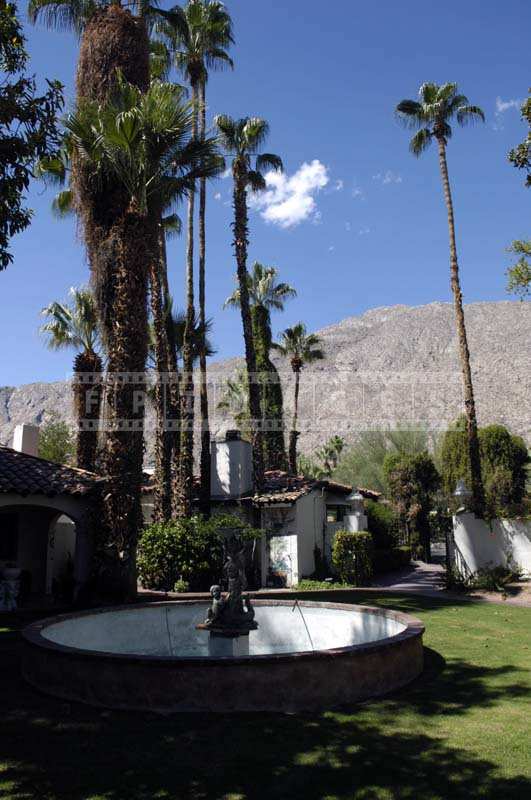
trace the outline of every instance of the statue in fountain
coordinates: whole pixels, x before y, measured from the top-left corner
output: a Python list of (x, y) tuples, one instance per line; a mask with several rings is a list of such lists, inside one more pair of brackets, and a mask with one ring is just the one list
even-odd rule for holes
[(248, 594), (244, 596), (241, 592), (247, 588), (247, 582), (245, 571), (244, 545), (237, 536), (233, 535), (225, 541), (226, 559), (223, 570), (228, 586), (228, 594), (223, 598), (220, 585), (213, 585), (210, 590), (212, 601), (206, 620), (197, 626), (200, 629), (207, 629), (213, 633), (228, 636), (248, 635), (249, 631), (257, 628), (257, 624), (254, 619), (255, 612)]

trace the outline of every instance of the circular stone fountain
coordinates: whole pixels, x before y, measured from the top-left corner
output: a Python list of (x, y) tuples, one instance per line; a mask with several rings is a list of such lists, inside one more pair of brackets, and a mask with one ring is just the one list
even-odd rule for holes
[(422, 624), (415, 618), (390, 610), (334, 603), (285, 600), (254, 600), (253, 605), (258, 627), (244, 636), (222, 639), (195, 628), (204, 620), (209, 603), (196, 601), (153, 603), (66, 615), (32, 624), (24, 630), (23, 675), (33, 686), (62, 698), (110, 708), (164, 711), (251, 711), (260, 710), (293, 711), (319, 710), (372, 698), (403, 686), (419, 675), (423, 668)]

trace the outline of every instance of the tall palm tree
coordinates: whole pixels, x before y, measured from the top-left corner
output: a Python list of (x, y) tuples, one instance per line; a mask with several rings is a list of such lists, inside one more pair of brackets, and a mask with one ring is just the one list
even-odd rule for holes
[(484, 113), (478, 106), (470, 104), (466, 96), (458, 92), (457, 83), (447, 83), (440, 86), (434, 83), (425, 83), (420, 87), (418, 100), (403, 100), (396, 107), (397, 116), (406, 126), (417, 130), (410, 143), (410, 150), (417, 158), (426, 150), (433, 140), (437, 142), (440, 168), (447, 211), (449, 234), (451, 287), (453, 295), (464, 391), (471, 479), (475, 510), (479, 517), (483, 515), (485, 501), (481, 470), (477, 423), (468, 343), (459, 274), (453, 206), (446, 155), (447, 144), (452, 135), (451, 121), (455, 120), (460, 127), (478, 120), (484, 121)]
[(298, 416), (298, 407), (301, 371), (304, 366), (325, 358), (325, 352), (320, 348), (321, 340), (316, 334), (308, 334), (305, 324), (299, 322), (291, 328), (287, 328), (281, 335), (280, 342), (272, 346), (285, 357), (289, 358), (295, 378), (293, 420), (289, 443), (289, 467), (292, 474), (297, 474), (297, 441), (299, 434), (297, 430)]
[[(202, 140), (206, 137), (206, 86), (209, 70), (234, 66), (226, 50), (233, 42), (231, 19), (223, 4), (217, 0), (190, 0), (183, 8), (175, 7), (165, 14), (156, 29), (167, 44), (177, 69), (183, 74), (191, 86), (193, 103), (196, 113), (194, 119), (195, 129)], [(194, 222), (195, 193), (191, 193), (188, 200), (186, 285), (187, 289), (187, 320), (184, 343), (184, 371), (187, 377), (186, 392), (187, 407), (184, 417), (185, 426), (182, 443), (182, 468), (184, 499), (191, 512), (193, 476), (193, 444), (194, 398), (192, 343), (194, 324)], [(207, 348), (203, 348), (200, 357), (200, 375), (201, 448), (200, 465), (201, 482), (200, 497), (200, 508), (207, 516), (210, 512), (210, 439), (206, 369)], [(201, 179), (199, 191), (199, 322), (201, 330), (205, 331), (206, 313), (205, 307), (206, 211), (206, 181)]]
[(74, 349), (78, 351), (73, 363), (74, 381), (73, 386), (75, 411), (77, 422), (76, 451), (76, 463), (79, 468), (95, 472), (98, 441), (98, 432), (102, 394), (101, 376), (102, 372), (102, 360), (99, 353), (100, 345), (96, 307), (93, 295), (89, 289), (72, 287), (70, 291), (71, 303), (52, 302), (40, 312), (47, 320), (41, 327), (41, 333), (47, 337), (49, 349)]
[[(265, 469), (287, 469), (287, 459), (284, 439), (283, 406), (282, 388), (278, 372), (270, 357), (272, 342), (271, 319), (271, 310), (283, 311), (285, 300), (296, 296), (296, 289), (284, 282), (277, 282), (279, 272), (275, 267), (263, 265), (256, 260), (247, 281), (251, 311), (257, 370), (261, 378), (262, 388), (262, 408), (263, 418), (266, 423), (264, 434), (264, 447)], [(240, 307), (240, 292), (238, 287), (225, 302), (224, 307)]]
[(283, 165), (280, 156), (269, 153), (258, 153), (267, 137), (270, 128), (265, 120), (255, 117), (248, 117), (236, 120), (226, 115), (221, 115), (214, 118), (219, 131), (222, 148), (232, 156), (233, 196), (234, 218), (233, 229), (239, 291), (239, 302), (242, 320), (249, 391), (249, 407), (251, 422), (253, 453), (253, 467), (255, 488), (260, 489), (263, 483), (263, 452), (261, 426), (262, 415), (261, 410), (260, 388), (256, 378), (256, 354), (253, 334), (248, 285), (247, 256), (249, 230), (248, 221), (247, 190), (260, 191), (265, 189), (266, 183), (263, 174), (268, 169), (283, 171)]
[[(143, 440), (142, 433), (143, 409), (137, 394), (144, 389), (142, 377), (147, 359), (147, 285), (151, 265), (160, 263), (158, 227), (162, 209), (189, 193), (198, 177), (217, 175), (222, 167), (213, 138), (201, 142), (192, 136), (193, 108), (182, 100), (182, 89), (155, 80), (146, 93), (119, 77), (112, 101), (105, 104), (84, 103), (67, 119), (67, 128), (78, 159), (90, 180), (100, 186), (115, 186), (129, 198), (126, 210), (116, 215), (105, 244), (103, 256), (113, 263), (112, 279), (103, 300), (112, 321), (106, 332), (109, 372), (113, 382), (108, 392), (110, 423), (106, 446), (107, 474), (113, 479), (113, 489), (106, 497), (106, 518), (121, 556), (122, 574), (128, 579), (130, 594), (136, 586), (135, 556), (137, 536), (141, 526), (140, 489), (142, 477)], [(121, 381), (122, 373), (133, 376), (133, 380)]]

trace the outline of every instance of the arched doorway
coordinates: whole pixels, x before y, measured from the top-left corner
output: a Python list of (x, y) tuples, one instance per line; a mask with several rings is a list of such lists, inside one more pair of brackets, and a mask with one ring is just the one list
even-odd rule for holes
[(70, 586), (73, 582), (77, 535), (75, 521), (65, 514), (57, 514), (50, 522), (48, 533), (48, 538), (45, 591), (47, 595), (69, 594)]

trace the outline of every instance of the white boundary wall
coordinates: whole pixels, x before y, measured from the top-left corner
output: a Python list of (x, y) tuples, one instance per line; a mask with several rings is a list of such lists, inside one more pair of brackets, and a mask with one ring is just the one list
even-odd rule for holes
[(454, 558), (456, 567), (465, 577), (483, 567), (506, 566), (518, 568), (524, 575), (531, 576), (531, 520), (493, 520), (490, 525), (483, 520), (477, 519), (473, 513), (461, 513), (453, 518), (453, 531), (455, 546)]

